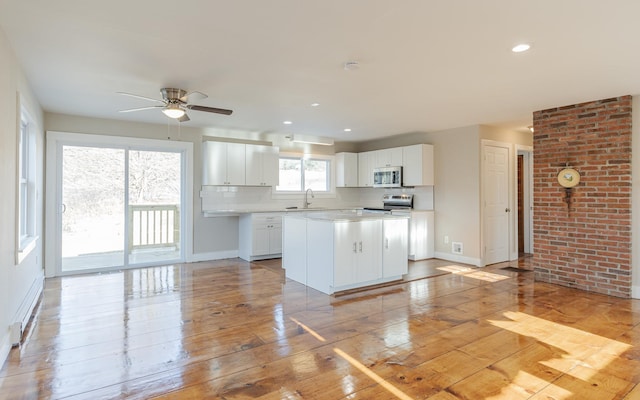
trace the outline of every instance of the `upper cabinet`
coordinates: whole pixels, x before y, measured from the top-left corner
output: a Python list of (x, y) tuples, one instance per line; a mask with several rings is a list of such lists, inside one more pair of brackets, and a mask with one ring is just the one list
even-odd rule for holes
[(433, 145), (427, 144), (419, 144), (417, 145), (407, 146), (402, 148), (403, 152), (403, 186), (434, 186), (434, 156)]
[(205, 141), (203, 144), (203, 185), (245, 185), (245, 144), (221, 142)]
[(335, 154), (336, 160), (336, 187), (358, 187), (358, 154), (356, 153), (340, 152)]
[(375, 151), (370, 151), (368, 152), (364, 152), (358, 153), (358, 187), (373, 187), (373, 171), (375, 160)]
[(277, 186), (279, 179), (279, 148), (270, 146), (225, 142), (204, 141), (203, 146), (203, 185), (261, 186)]
[(259, 145), (246, 144), (246, 186), (277, 186), (279, 181), (279, 151), (278, 147)]
[(375, 159), (373, 167), (376, 168), (396, 166), (403, 166), (403, 150), (402, 146), (397, 148), (393, 148), (377, 150), (373, 152), (375, 155)]

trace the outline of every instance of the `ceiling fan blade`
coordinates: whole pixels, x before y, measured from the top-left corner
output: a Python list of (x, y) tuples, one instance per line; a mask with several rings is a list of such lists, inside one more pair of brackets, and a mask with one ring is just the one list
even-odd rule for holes
[(143, 96), (129, 93), (125, 92), (116, 92), (116, 93), (132, 97), (146, 100), (156, 102), (163, 104), (166, 104), (165, 101), (148, 97)]
[(121, 110), (118, 112), (132, 112), (145, 110), (154, 109), (161, 109), (166, 107), (164, 106), (149, 106), (147, 107), (135, 108), (131, 109)]
[(186, 122), (190, 120), (190, 119), (186, 113), (183, 116), (178, 119), (178, 121), (182, 123), (182, 122)]
[(186, 108), (198, 111), (202, 111), (207, 112), (228, 115), (232, 114), (233, 111), (228, 109), (215, 108), (211, 107), (202, 106), (196, 105), (186, 105)]
[(192, 97), (194, 98), (190, 100), (202, 100), (208, 98), (208, 95), (199, 91), (193, 91), (189, 92), (185, 95), (179, 98), (181, 99), (178, 99), (184, 103), (188, 103), (190, 99), (188, 98)]

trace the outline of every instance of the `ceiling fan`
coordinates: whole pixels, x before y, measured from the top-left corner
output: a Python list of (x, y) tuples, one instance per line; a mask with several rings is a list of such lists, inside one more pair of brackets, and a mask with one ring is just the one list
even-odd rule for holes
[(208, 97), (206, 94), (196, 91), (188, 92), (182, 89), (172, 88), (161, 88), (162, 100), (124, 92), (116, 92), (120, 94), (163, 104), (159, 105), (123, 110), (119, 112), (131, 112), (152, 109), (160, 109), (164, 114), (170, 118), (176, 119), (182, 123), (191, 120), (186, 113), (187, 110), (191, 110), (230, 115), (233, 111), (228, 109), (224, 109), (197, 105), (189, 103), (190, 99), (196, 97), (202, 100)]

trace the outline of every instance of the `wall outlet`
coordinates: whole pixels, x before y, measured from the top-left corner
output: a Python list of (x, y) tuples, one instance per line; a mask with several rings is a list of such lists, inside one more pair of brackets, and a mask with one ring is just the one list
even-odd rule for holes
[(444, 237), (444, 244), (448, 244), (449, 242), (449, 237), (450, 236), (446, 235)]
[(463, 254), (463, 244), (460, 242), (452, 242), (452, 248), (451, 252), (454, 254)]

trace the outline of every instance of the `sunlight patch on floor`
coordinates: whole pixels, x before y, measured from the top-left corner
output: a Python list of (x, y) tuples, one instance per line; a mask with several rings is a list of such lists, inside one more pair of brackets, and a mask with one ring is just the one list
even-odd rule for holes
[(480, 270), (476, 268), (458, 266), (456, 265), (448, 265), (450, 266), (437, 267), (437, 269), (442, 271), (463, 275), (472, 278), (489, 282), (496, 282), (510, 278), (504, 275), (496, 274)]
[[(510, 311), (502, 314), (511, 321), (491, 320), (487, 321), (503, 329), (525, 336), (531, 337), (556, 349), (562, 355), (559, 357), (540, 361), (541, 364), (577, 378), (586, 381), (590, 379), (622, 354), (631, 349), (631, 345), (578, 329), (567, 326), (523, 313)], [(580, 365), (589, 366), (588, 370), (575, 368)], [(597, 353), (597, 358), (592, 356)]]

